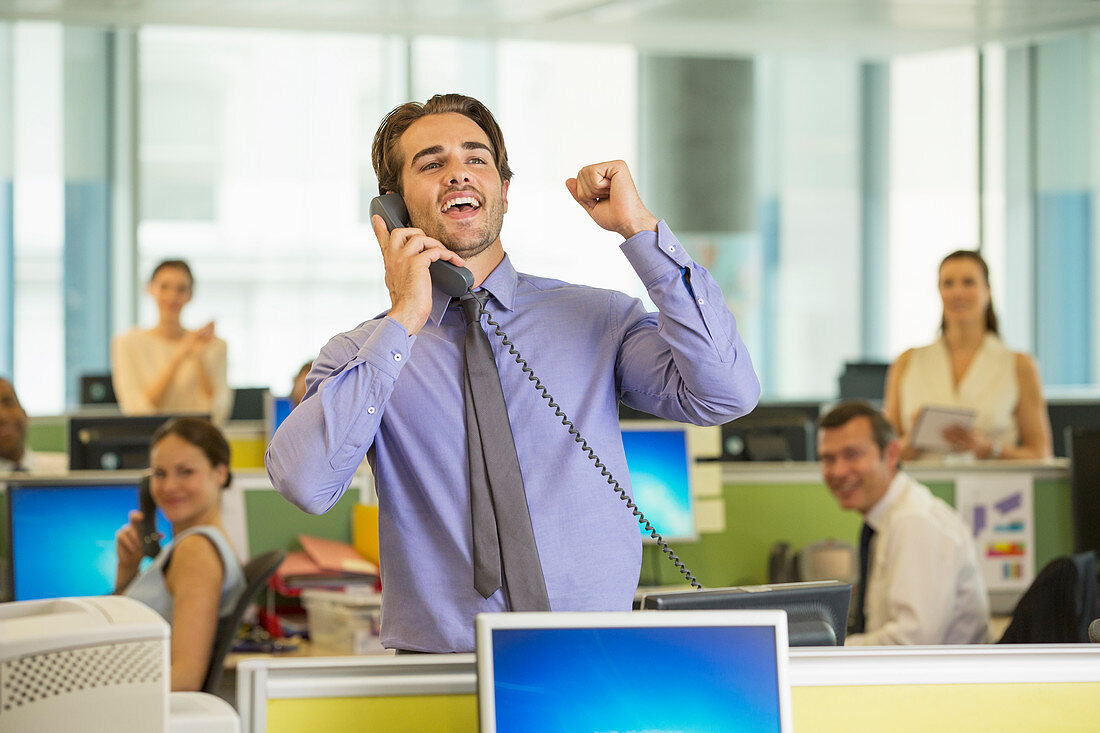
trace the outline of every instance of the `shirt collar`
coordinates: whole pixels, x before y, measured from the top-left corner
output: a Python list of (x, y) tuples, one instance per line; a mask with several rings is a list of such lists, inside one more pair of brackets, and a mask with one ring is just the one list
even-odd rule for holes
[(864, 518), (865, 522), (877, 531), (881, 528), (886, 516), (894, 505), (900, 500), (907, 484), (907, 478), (903, 472), (899, 470), (890, 484), (885, 494), (871, 509)]
[[(499, 304), (509, 311), (514, 310), (518, 280), (518, 275), (506, 253), (502, 260), (483, 282), (479, 289), (488, 291)], [(451, 302), (452, 298), (433, 285), (433, 304), (429, 319), (431, 323), (438, 326)]]

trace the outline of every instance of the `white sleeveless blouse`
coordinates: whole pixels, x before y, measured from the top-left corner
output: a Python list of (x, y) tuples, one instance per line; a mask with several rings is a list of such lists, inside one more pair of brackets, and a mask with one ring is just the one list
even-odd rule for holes
[(1017, 377), (1016, 356), (996, 335), (988, 332), (959, 385), (955, 387), (949, 352), (942, 338), (928, 346), (913, 350), (909, 363), (900, 385), (900, 416), (904, 433), (912, 431), (914, 419), (921, 408), (927, 405), (968, 408), (977, 411), (976, 426), (992, 440), (1008, 447), (1017, 446), (1019, 437), (1015, 414), (1019, 398)]

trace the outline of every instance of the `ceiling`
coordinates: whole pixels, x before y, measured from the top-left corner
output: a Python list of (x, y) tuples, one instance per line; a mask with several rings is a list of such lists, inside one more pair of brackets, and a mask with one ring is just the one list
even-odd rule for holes
[(1100, 0), (465, 0), (461, 2), (437, 2), (430, 0), (0, 0), (0, 19), (49, 20), (77, 24), (137, 26), (151, 24), (300, 29), (328, 31), (492, 37), (628, 43), (650, 51), (714, 55), (734, 55), (758, 52), (824, 52), (866, 56), (881, 56), (998, 41), (1018, 42), (1100, 25)]

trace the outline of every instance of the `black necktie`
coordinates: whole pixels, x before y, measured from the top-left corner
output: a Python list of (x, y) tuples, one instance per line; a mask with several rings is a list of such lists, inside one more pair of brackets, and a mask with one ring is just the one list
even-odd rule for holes
[(519, 464), (493, 351), (480, 322), (478, 297), (487, 297), (487, 293), (467, 294), (460, 299), (467, 321), (465, 341), (465, 402), (471, 495), (475, 589), (486, 599), (505, 583), (511, 611), (549, 611), (550, 607), (533, 531)]
[(874, 529), (864, 521), (861, 531), (859, 557), (859, 587), (857, 595), (854, 618), (853, 633), (864, 633), (866, 621), (865, 616), (865, 603), (869, 564), (869, 551), (871, 540), (875, 533)]

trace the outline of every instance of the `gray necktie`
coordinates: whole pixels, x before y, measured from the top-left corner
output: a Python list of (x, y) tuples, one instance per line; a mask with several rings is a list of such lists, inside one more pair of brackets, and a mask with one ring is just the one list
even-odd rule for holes
[(487, 293), (481, 292), (476, 295), (467, 292), (461, 299), (467, 322), (465, 341), (465, 401), (471, 496), (475, 589), (488, 599), (504, 582), (512, 611), (549, 611), (550, 607), (533, 531), (519, 464), (493, 351), (480, 322), (478, 298), (487, 298)]

